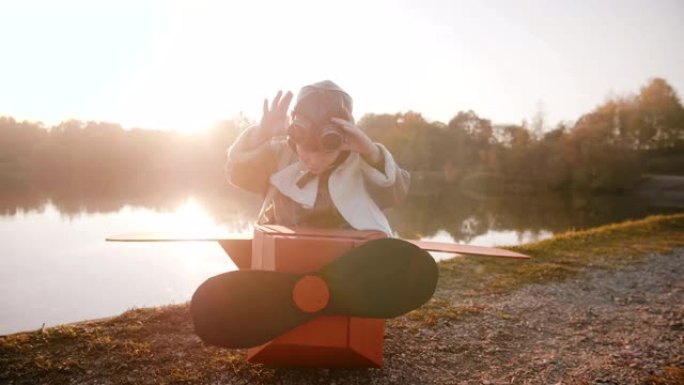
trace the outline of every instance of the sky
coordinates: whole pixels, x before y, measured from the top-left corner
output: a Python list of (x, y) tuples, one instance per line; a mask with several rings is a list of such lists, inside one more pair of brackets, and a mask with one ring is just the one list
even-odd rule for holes
[(681, 96), (684, 91), (684, 1), (678, 0), (487, 0), (475, 1), (439, 0), (251, 1), (62, 1), (0, 0), (0, 115), (52, 125), (70, 119), (115, 122), (127, 128), (175, 129), (184, 132), (202, 131), (219, 121), (243, 115), (258, 121), (263, 98), (272, 98), (278, 89), (297, 91), (301, 86), (325, 79), (335, 81), (353, 97), (355, 118), (367, 113), (420, 112), (426, 119), (447, 122), (460, 111), (471, 110), (495, 123), (516, 123), (542, 116), (548, 128), (562, 121), (572, 122), (613, 96), (635, 93), (653, 77), (665, 78)]

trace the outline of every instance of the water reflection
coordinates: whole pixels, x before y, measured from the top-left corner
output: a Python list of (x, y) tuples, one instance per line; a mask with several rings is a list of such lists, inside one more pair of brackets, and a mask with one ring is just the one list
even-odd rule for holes
[[(552, 234), (569, 230), (586, 228), (619, 221), (643, 217), (649, 214), (675, 212), (676, 208), (658, 207), (646, 199), (633, 195), (532, 194), (526, 195), (485, 195), (468, 193), (451, 186), (438, 185), (410, 194), (404, 204), (387, 212), (390, 222), (399, 236), (406, 238), (444, 238), (443, 233), (447, 233), (452, 241), (483, 244), (483, 236), (497, 234), (498, 244), (520, 243), (544, 238)], [(243, 228), (249, 225), (258, 211), (260, 202), (258, 198), (227, 186), (203, 190), (193, 189), (135, 186), (91, 186), (86, 189), (82, 186), (36, 187), (8, 189), (0, 188), (0, 218), (11, 218), (22, 213), (42, 213), (48, 205), (52, 205), (66, 219), (93, 214), (118, 213), (125, 207), (145, 208), (157, 212), (174, 212), (186, 202), (189, 196), (196, 197), (195, 210), (201, 205), (206, 215), (214, 221), (230, 228)], [(188, 227), (198, 226), (186, 220), (180, 220)], [(189, 215), (187, 207), (177, 215)]]
[(7, 216), (0, 218), (0, 237), (2, 269), (0, 269), (0, 310), (0, 334), (8, 333), (75, 321), (112, 316), (134, 307), (156, 306), (187, 301), (198, 285), (210, 276), (235, 268), (218, 244), (212, 242), (171, 244), (105, 243), (104, 238), (113, 234), (154, 229), (170, 230), (183, 226), (238, 236), (250, 231), (247, 220), (235, 220), (232, 227), (214, 222), (197, 201), (189, 198), (175, 210), (164, 212), (126, 206), (115, 212), (65, 215), (56, 206), (49, 203), (35, 209), (21, 209), (12, 217)]
[[(575, 229), (582, 229), (625, 220), (639, 218), (656, 213), (674, 212), (676, 209), (653, 207), (646, 199), (633, 195), (536, 194), (524, 195), (482, 195), (470, 194), (454, 187), (444, 186), (426, 193), (410, 195), (405, 204), (389, 212), (390, 221), (400, 236), (406, 238), (433, 238), (442, 233), (447, 233), (452, 240), (463, 243), (507, 245), (529, 242), (549, 237), (553, 234)], [(489, 243), (485, 239), (494, 241)]]
[(92, 214), (103, 214), (119, 212), (125, 207), (143, 208), (158, 212), (173, 212), (188, 199), (189, 195), (197, 198), (212, 218), (231, 227), (236, 220), (247, 217), (253, 217), (259, 208), (259, 201), (250, 195), (228, 186), (218, 187), (212, 186), (205, 189), (149, 184), (134, 183), (129, 185), (109, 184), (68, 185), (34, 185), (22, 187), (6, 188), (0, 187), (0, 217), (11, 217), (21, 213), (42, 212), (48, 204), (53, 206), (63, 218), (71, 218)]

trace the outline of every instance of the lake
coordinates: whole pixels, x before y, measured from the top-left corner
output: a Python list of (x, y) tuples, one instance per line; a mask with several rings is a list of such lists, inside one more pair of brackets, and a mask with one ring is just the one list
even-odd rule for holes
[[(259, 204), (256, 198), (229, 188), (196, 192), (189, 189), (154, 191), (128, 190), (124, 188), (100, 188), (94, 191), (65, 187), (55, 189), (33, 188), (0, 189), (0, 293), (0, 335), (66, 323), (112, 316), (129, 309), (187, 302), (200, 283), (212, 276), (236, 268), (218, 244), (213, 242), (165, 243), (105, 243), (105, 237), (123, 233), (154, 232), (218, 233), (238, 237), (250, 236)], [(486, 196), (440, 186), (412, 194), (401, 207), (388, 211), (388, 217), (398, 236), (406, 238), (445, 241), (486, 246), (519, 244), (544, 239), (561, 232), (676, 210), (658, 206), (636, 196), (588, 196), (566, 195)], [(448, 254), (434, 253), (436, 259), (449, 258)]]

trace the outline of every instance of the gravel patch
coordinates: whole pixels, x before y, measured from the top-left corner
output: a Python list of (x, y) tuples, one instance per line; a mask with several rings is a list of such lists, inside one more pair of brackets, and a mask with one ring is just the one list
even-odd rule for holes
[[(644, 263), (617, 270), (592, 270), (577, 278), (556, 284), (530, 285), (510, 294), (479, 297), (473, 300), (444, 292), (436, 293), (439, 298), (449, 298), (452, 305), (479, 308), (483, 310), (456, 322), (441, 321), (434, 327), (408, 335), (402, 329), (392, 335), (387, 344), (388, 374), (385, 383), (481, 384), (641, 384), (658, 379), (664, 383), (681, 384), (684, 378), (684, 248), (671, 253), (647, 256)], [(409, 347), (403, 343), (414, 339)]]

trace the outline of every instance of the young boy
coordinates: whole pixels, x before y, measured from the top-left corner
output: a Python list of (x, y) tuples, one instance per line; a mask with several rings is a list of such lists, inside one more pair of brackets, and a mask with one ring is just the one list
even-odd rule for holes
[(390, 153), (382, 144), (375, 143), (353, 122), (351, 97), (333, 82), (326, 80), (303, 87), (299, 93), (289, 122), (287, 112), (293, 96), (290, 91), (282, 98), (282, 92), (278, 92), (269, 109), (268, 102), (264, 101), (263, 114), (260, 124), (246, 129), (228, 150), (226, 170), (229, 181), (236, 186), (263, 196), (264, 201), (257, 223), (326, 228), (351, 228), (361, 230), (380, 230), (392, 237), (392, 230), (382, 210), (400, 203), (406, 195), (410, 180), (409, 173), (398, 166)]

